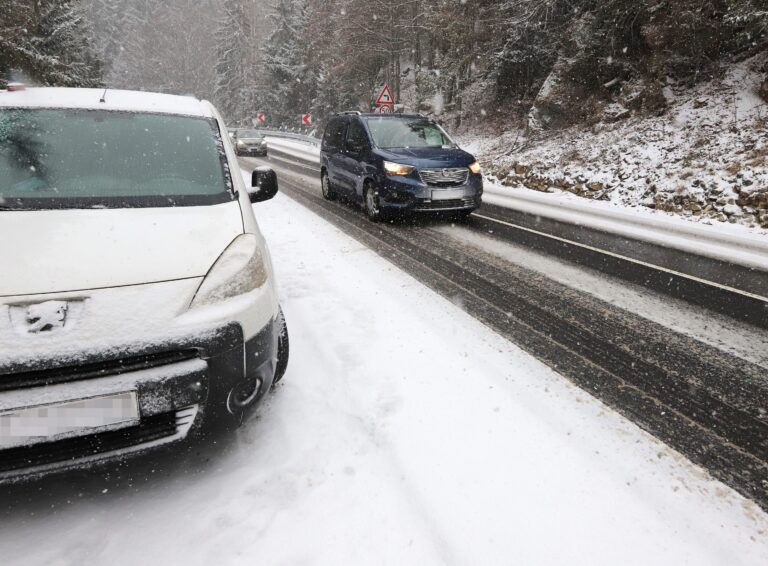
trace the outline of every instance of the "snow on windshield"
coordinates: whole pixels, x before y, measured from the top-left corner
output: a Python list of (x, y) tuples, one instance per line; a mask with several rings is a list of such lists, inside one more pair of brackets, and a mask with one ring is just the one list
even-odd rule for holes
[(217, 150), (214, 126), (207, 119), (126, 112), (87, 110), (0, 109), (0, 194), (6, 206), (16, 205), (20, 208), (119, 206), (159, 206), (223, 202), (230, 199), (222, 167), (222, 154)]

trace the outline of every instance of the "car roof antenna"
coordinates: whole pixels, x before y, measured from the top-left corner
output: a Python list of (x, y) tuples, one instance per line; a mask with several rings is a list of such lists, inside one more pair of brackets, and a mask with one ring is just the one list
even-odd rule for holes
[(99, 100), (100, 103), (105, 103), (106, 101), (105, 99), (107, 91), (107, 88), (105, 88), (103, 93), (100, 99)]

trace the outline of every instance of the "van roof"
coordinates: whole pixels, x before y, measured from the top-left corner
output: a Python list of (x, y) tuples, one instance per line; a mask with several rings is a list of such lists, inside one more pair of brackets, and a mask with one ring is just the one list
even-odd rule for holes
[(413, 119), (411, 118), (429, 119), (429, 117), (422, 114), (416, 114), (412, 113), (408, 114), (402, 113), (388, 113), (366, 112), (347, 111), (345, 112), (339, 112), (334, 115), (337, 116), (357, 116), (363, 118), (369, 118), (373, 117), (378, 118), (388, 118), (393, 119), (406, 118)]
[(209, 118), (214, 117), (212, 105), (194, 97), (136, 91), (107, 89), (47, 87), (35, 87), (16, 91), (8, 91), (0, 90), (0, 107), (31, 108), (97, 109), (102, 110), (157, 113), (204, 117)]

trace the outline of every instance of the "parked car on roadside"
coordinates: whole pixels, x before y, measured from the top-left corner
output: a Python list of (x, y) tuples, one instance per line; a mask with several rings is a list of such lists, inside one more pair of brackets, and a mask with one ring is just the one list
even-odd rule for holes
[(239, 129), (234, 131), (232, 139), (236, 152), (238, 156), (267, 156), (267, 143), (263, 133), (257, 130)]
[(386, 114), (362, 114), (358, 112), (345, 112), (331, 117), (321, 143), (321, 180), (323, 196), (329, 200), (342, 196), (361, 203), (370, 220), (377, 220), (387, 215), (415, 212), (449, 212), (459, 216), (467, 216), (481, 205), (483, 186), (479, 165), (473, 156), (460, 148), (436, 122), (422, 115)]
[(215, 425), (238, 425), (285, 373), (288, 357), (288, 335), (276, 292), (270, 255), (251, 206), (274, 196), (278, 180), (270, 168), (257, 169), (246, 187), (221, 117), (210, 103), (189, 97), (99, 89), (32, 88), (22, 92), (6, 92), (0, 99), (0, 242), (0, 339), (0, 483), (120, 458), (182, 441)]

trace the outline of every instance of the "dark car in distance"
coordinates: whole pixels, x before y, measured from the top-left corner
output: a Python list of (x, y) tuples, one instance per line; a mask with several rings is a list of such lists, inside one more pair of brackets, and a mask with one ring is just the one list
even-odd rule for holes
[(458, 216), (466, 216), (479, 207), (482, 199), (483, 185), (479, 165), (473, 156), (457, 146), (440, 125), (423, 115), (405, 114), (367, 114), (356, 112), (347, 112), (331, 116), (323, 137), (321, 147), (321, 179), (323, 196), (327, 199), (344, 197), (361, 204), (370, 219), (376, 221), (385, 216), (418, 212), (449, 212)]

